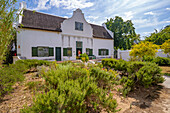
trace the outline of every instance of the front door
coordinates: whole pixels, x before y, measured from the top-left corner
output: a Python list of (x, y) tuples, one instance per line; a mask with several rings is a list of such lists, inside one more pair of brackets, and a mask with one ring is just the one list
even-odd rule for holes
[(61, 47), (56, 47), (56, 61), (61, 61)]

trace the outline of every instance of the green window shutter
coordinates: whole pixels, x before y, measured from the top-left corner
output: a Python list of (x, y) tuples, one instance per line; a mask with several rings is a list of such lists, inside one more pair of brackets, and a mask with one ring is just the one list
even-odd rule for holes
[(99, 54), (100, 56), (101, 54), (101, 49), (98, 50)]
[(106, 55), (109, 55), (109, 51), (110, 50), (106, 49)]
[(51, 47), (49, 49), (49, 56), (54, 56), (54, 49), (55, 48)]
[(34, 57), (38, 56), (38, 48), (36, 47), (32, 47), (32, 57)]
[(67, 56), (67, 48), (63, 48), (63, 56)]
[(89, 49), (89, 55), (92, 56), (93, 54), (93, 49)]

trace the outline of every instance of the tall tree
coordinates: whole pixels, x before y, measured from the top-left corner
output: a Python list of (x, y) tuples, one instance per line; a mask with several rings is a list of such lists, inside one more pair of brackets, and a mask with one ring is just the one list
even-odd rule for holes
[(14, 22), (17, 20), (17, 16), (16, 14), (18, 10), (16, 9), (15, 5), (17, 1), (15, 0), (0, 0), (0, 64), (2, 64), (4, 59), (5, 59), (5, 55), (8, 51), (8, 48), (11, 42), (14, 38), (15, 31), (16, 31), (14, 27), (13, 26)]
[(145, 37), (145, 41), (153, 42), (154, 44), (161, 45), (167, 40), (170, 39), (170, 25), (167, 26), (163, 29), (162, 29), (158, 32), (156, 29), (154, 33), (150, 33), (152, 34), (148, 37)]
[(138, 35), (135, 33), (135, 29), (131, 20), (124, 21), (121, 17), (117, 16), (113, 19), (114, 18), (110, 18), (110, 20), (107, 20), (106, 24), (107, 28), (113, 32), (114, 32), (114, 45), (116, 48), (116, 49), (120, 48), (121, 49), (123, 48), (124, 50), (129, 49), (131, 49), (132, 44), (133, 46), (134, 41), (139, 41), (140, 39), (140, 35)]

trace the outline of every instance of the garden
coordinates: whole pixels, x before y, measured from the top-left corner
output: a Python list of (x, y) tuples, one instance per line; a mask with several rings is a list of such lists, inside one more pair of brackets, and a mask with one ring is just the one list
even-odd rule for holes
[[(6, 95), (13, 93), (16, 87), (13, 87), (16, 83), (24, 87), (25, 91), (29, 90), (29, 94), (31, 91), (32, 98), (29, 105), (24, 103), (18, 110), (21, 112), (79, 112), (120, 112), (122, 108), (118, 106), (119, 104), (116, 99), (117, 99), (116, 94), (119, 94), (121, 98), (126, 99), (133, 92), (146, 89), (147, 90), (151, 88), (157, 87), (159, 83), (163, 83), (164, 79), (161, 72), (161, 68), (158, 66), (162, 64), (162, 61), (157, 60), (153, 62), (132, 61), (128, 61), (112, 59), (103, 59), (101, 63), (96, 62), (95, 64), (87, 64), (84, 62), (88, 61), (88, 57), (86, 55), (82, 55), (82, 61), (85, 63), (73, 63), (69, 60), (59, 64), (55, 61), (51, 62), (47, 61), (35, 60), (20, 60), (15, 63), (8, 66), (3, 66), (0, 71), (1, 84), (0, 85), (0, 95), (2, 104)], [(165, 63), (169, 62), (169, 59), (163, 63), (164, 67)], [(28, 80), (28, 75), (32, 74), (31, 75)], [(166, 58), (156, 58), (158, 59), (164, 59)]]

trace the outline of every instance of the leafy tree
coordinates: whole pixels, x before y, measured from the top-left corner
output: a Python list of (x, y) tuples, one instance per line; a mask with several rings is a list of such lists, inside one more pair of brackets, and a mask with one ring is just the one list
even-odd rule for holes
[(151, 36), (147, 37), (145, 37), (146, 42), (147, 41), (155, 43), (153, 44), (162, 45), (166, 40), (170, 39), (170, 25), (166, 26), (164, 29), (160, 30), (160, 31), (159, 33), (156, 29), (154, 33), (151, 33)]
[(13, 27), (14, 23), (17, 19), (18, 18), (16, 14), (18, 10), (19, 9), (16, 9), (15, 5), (17, 1), (18, 0), (0, 0), (0, 64), (2, 64), (4, 59), (5, 59), (5, 55), (8, 51), (8, 47), (9, 47), (11, 42), (14, 38), (14, 35), (16, 31), (17, 30)]
[(133, 46), (131, 51), (130, 52), (130, 56), (131, 56), (135, 58), (136, 58), (136, 57), (140, 59), (143, 58), (145, 57), (143, 56), (151, 56), (152, 57), (156, 55), (156, 52), (158, 52), (157, 49), (159, 49), (159, 46), (155, 44), (151, 43), (153, 42), (144, 41), (146, 42), (142, 42), (138, 44), (134, 45)]
[(164, 53), (167, 53), (165, 54), (169, 53), (170, 55), (170, 39), (167, 40), (163, 43), (161, 47), (164, 51)]
[(117, 16), (113, 19), (111, 17), (109, 21), (108, 19), (106, 23), (107, 28), (113, 32), (114, 32), (114, 45), (116, 49), (120, 48), (121, 49), (123, 48), (124, 50), (129, 49), (131, 49), (132, 44), (133, 46), (134, 41), (139, 41), (140, 37), (140, 35), (138, 35), (135, 33), (135, 29), (131, 20), (124, 21), (121, 17)]

